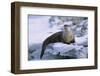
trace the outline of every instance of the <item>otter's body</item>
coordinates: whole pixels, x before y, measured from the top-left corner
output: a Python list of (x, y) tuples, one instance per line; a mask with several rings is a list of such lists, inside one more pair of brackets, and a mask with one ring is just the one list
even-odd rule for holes
[(71, 30), (67, 28), (66, 30), (66, 26), (64, 29), (64, 31), (62, 31), (55, 33), (54, 34), (50, 36), (46, 39), (45, 40), (42, 45), (42, 49), (40, 57), (40, 60), (42, 58), (45, 51), (47, 45), (51, 43), (61, 42), (67, 44), (74, 43), (75, 41), (74, 40), (74, 36)]

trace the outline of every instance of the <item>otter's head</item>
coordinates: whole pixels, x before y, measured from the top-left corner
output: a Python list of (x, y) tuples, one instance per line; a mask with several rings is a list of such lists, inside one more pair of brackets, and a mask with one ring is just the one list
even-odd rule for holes
[(70, 31), (71, 30), (71, 26), (69, 25), (64, 25), (64, 31)]
[(64, 41), (68, 43), (70, 43), (74, 38), (73, 31), (72, 33), (71, 25), (64, 25), (63, 36)]

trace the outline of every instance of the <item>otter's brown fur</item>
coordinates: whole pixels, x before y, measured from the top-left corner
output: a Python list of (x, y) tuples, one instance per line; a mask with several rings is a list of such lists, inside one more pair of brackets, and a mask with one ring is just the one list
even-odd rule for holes
[(50, 36), (46, 39), (45, 40), (42, 45), (42, 49), (40, 57), (41, 60), (42, 58), (44, 53), (47, 45), (51, 43), (61, 42), (67, 44), (74, 43), (75, 42), (73, 33), (69, 26), (67, 28), (67, 25), (64, 25), (64, 30), (53, 34), (53, 35)]

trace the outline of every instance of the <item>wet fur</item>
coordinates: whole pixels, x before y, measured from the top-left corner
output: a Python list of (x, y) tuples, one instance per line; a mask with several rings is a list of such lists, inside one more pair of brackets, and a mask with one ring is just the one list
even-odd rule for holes
[(59, 31), (61, 32), (54, 33), (54, 34), (50, 36), (46, 39), (45, 40), (42, 45), (42, 49), (40, 57), (41, 60), (43, 56), (47, 45), (51, 43), (61, 42), (67, 44), (74, 43), (74, 41), (75, 43), (74, 38), (72, 38), (74, 39), (69, 42), (66, 42), (63, 38), (63, 31)]

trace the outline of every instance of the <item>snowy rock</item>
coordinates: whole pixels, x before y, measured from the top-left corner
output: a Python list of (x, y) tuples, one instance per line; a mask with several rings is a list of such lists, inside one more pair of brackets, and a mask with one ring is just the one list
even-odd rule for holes
[[(69, 45), (61, 43), (55, 43), (53, 46), (54, 50), (55, 50), (59, 52), (68, 52), (70, 50), (74, 49), (74, 46), (73, 45)], [(66, 48), (67, 48), (67, 49), (66, 50)]]
[(88, 36), (86, 34), (85, 36), (79, 37), (75, 37), (75, 41), (77, 45), (83, 45), (84, 47), (84, 45), (87, 46), (88, 46)]
[(87, 42), (87, 37), (85, 36), (83, 37), (76, 38), (76, 43), (69, 44), (59, 43), (54, 43), (52, 46), (53, 49), (50, 50), (50, 48), (48, 52), (52, 54), (53, 55), (62, 56), (66, 56), (76, 58), (87, 58), (88, 52), (87, 51), (87, 47), (84, 47), (84, 45), (88, 45), (83, 43)]

